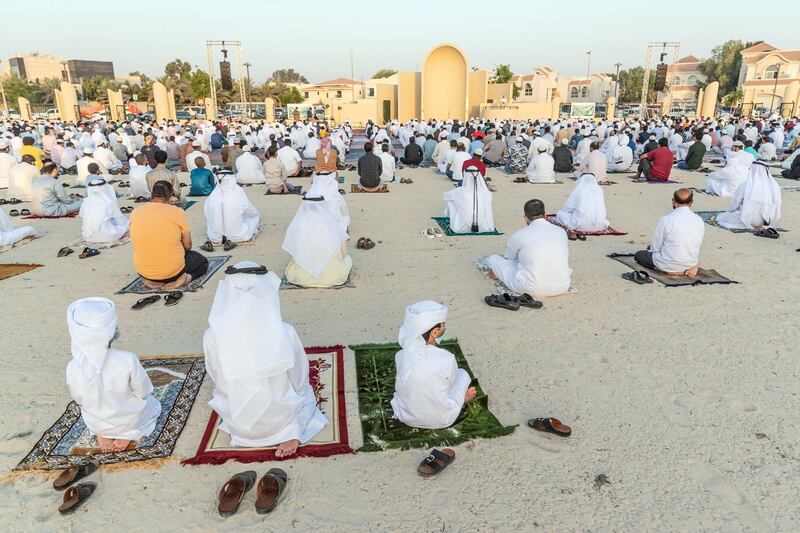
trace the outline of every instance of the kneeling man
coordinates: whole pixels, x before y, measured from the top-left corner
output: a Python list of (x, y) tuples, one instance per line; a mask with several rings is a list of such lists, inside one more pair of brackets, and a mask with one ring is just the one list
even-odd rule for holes
[(462, 185), (444, 193), (445, 207), (445, 215), (449, 217), (451, 229), (456, 233), (466, 233), (491, 232), (495, 230), (492, 208), (492, 194), (487, 185), (477, 166), (468, 163), (463, 172), (463, 180)]
[(579, 177), (575, 187), (569, 196), (564, 206), (557, 213), (557, 221), (568, 228), (568, 236), (570, 240), (575, 240), (577, 233), (603, 231), (609, 227), (609, 223), (606, 217), (606, 209), (604, 201), (604, 192), (597, 182), (594, 175), (590, 173), (585, 173)]
[(87, 187), (87, 197), (83, 202), (80, 209), (80, 215), (82, 219), (82, 235), (84, 242), (92, 244), (111, 244), (128, 235), (129, 221), (122, 213), (119, 208), (114, 188), (103, 179), (98, 177), (89, 181)]
[(204, 206), (204, 211), (207, 222), (207, 232), (208, 240), (213, 243), (221, 243), (224, 237), (236, 243), (248, 241), (256, 234), (260, 225), (260, 213), (250, 201), (241, 186), (237, 184), (238, 176), (226, 171), (222, 171), (219, 177), (221, 181), (210, 194)]

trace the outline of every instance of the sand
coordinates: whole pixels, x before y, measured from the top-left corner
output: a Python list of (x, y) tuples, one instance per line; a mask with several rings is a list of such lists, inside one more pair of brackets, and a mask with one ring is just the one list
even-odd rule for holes
[[(739, 285), (675, 288), (636, 285), (620, 278), (626, 267), (605, 257), (609, 252), (632, 252), (645, 246), (659, 217), (669, 212), (673, 185), (633, 184), (619, 174), (605, 191), (610, 222), (629, 235), (569, 243), (575, 293), (547, 300), (543, 310), (511, 312), (487, 307), (482, 300), (492, 287), (472, 265), (473, 258), (503, 251), (506, 238), (522, 225), (522, 203), (536, 196), (555, 212), (575, 184), (562, 175), (563, 185), (513, 184), (512, 177), (495, 170), (494, 220), (505, 236), (427, 239), (419, 234), (443, 211), (442, 194), (452, 186), (427, 168), (397, 172), (415, 183), (393, 185), (391, 194), (346, 194), (350, 212), (355, 288), (340, 291), (302, 290), (281, 292), (282, 313), (307, 346), (395, 341), (407, 304), (432, 298), (449, 305), (448, 336), (457, 338), (490, 398), (490, 406), (503, 424), (521, 424), (512, 436), (457, 445), (457, 461), (436, 479), (418, 478), (415, 468), (427, 450), (390, 451), (281, 462), (290, 479), (286, 498), (272, 516), (256, 515), (250, 492), (237, 516), (222, 520), (216, 513), (216, 491), (232, 473), (254, 468), (260, 475), (275, 464), (181, 466), (178, 459), (193, 456), (210, 413), (211, 380), (207, 378), (171, 462), (94, 475), (100, 489), (73, 517), (61, 517), (56, 510), (62, 496), (49, 487), (54, 476), (25, 476), (0, 487), (0, 521), (5, 531), (208, 531), (238, 528), (255, 531), (671, 531), (798, 531), (800, 485), (797, 345), (800, 340), (796, 232), (772, 241), (707, 226), (701, 264), (737, 281)], [(80, 237), (80, 220), (30, 221), (48, 236), (0, 255), (0, 262), (35, 262), (47, 266), (2, 282), (3, 332), (0, 427), (0, 472), (9, 472), (56, 419), (70, 400), (63, 377), (70, 350), (64, 314), (69, 303), (85, 296), (107, 296), (117, 304), (121, 336), (117, 345), (140, 355), (202, 353), (201, 341), (219, 273), (204, 290), (187, 295), (177, 308), (156, 305), (140, 313), (129, 309), (138, 296), (114, 293), (132, 278), (130, 245), (110, 249), (91, 259), (55, 258), (56, 250)], [(264, 217), (265, 228), (256, 245), (233, 250), (233, 261), (252, 259), (282, 273), (289, 259), (279, 246), (300, 199), (295, 196), (263, 196), (263, 186), (245, 189)], [(361, 442), (352, 351), (346, 351), (348, 427), (354, 449)], [(569, 440), (534, 432), (524, 425), (533, 416), (556, 416), (574, 428)], [(781, 225), (790, 230), (800, 229), (800, 194), (786, 192)], [(196, 247), (205, 240), (202, 203), (187, 210)], [(724, 210), (730, 200), (696, 195), (696, 210)], [(706, 175), (677, 171), (672, 175), (689, 186), (703, 187)], [(368, 235), (379, 244), (371, 251), (356, 250), (354, 240)], [(347, 191), (355, 175), (347, 171)]]

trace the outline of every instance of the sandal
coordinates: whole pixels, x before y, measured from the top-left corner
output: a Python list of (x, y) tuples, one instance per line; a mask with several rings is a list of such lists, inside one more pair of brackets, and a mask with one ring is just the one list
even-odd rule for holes
[(357, 248), (359, 249), (363, 249), (366, 241), (366, 237), (362, 237), (357, 240)]
[(143, 203), (148, 201), (148, 199), (143, 196), (139, 196), (133, 201), (136, 203)]
[(524, 177), (518, 177), (512, 181), (515, 183), (526, 183), (527, 181), (528, 180)]
[(342, 195), (345, 195), (346, 193), (346, 191), (345, 190), (340, 188), (339, 190), (338, 188), (338, 192)]
[(73, 253), (75, 251), (71, 248), (69, 247), (65, 247), (61, 249), (57, 252), (57, 257), (64, 257)]
[(643, 271), (634, 271), (632, 272), (626, 272), (621, 275), (622, 278), (642, 285), (653, 282), (652, 281), (647, 273)]
[(8, 203), (6, 199), (0, 199), (0, 205), (4, 205)]
[(53, 483), (53, 488), (58, 491), (63, 491), (78, 481), (90, 475), (96, 471), (99, 465), (99, 463), (93, 461), (68, 468), (61, 473)]
[(218, 507), (218, 511), (221, 516), (226, 517), (233, 515), (237, 512), (244, 496), (253, 486), (255, 483), (257, 475), (255, 471), (247, 471), (238, 473), (231, 477), (220, 490), (218, 497), (219, 502)]
[(180, 291), (173, 291), (168, 294), (165, 298), (165, 306), (173, 306), (178, 304), (182, 299), (184, 294)]
[(580, 232), (576, 232), (576, 236), (577, 240), (582, 241), (586, 241), (587, 239), (587, 237), (585, 233)]
[(366, 238), (365, 240), (362, 248), (365, 250), (369, 250), (375, 247), (376, 243), (369, 238)]
[(755, 231), (753, 234), (756, 236), (768, 238), (772, 239), (776, 239), (780, 237), (780, 235), (776, 229), (772, 228), (766, 228), (759, 231)]
[(428, 228), (421, 233), (421, 234), (426, 237), (430, 239), (434, 239), (435, 238), (435, 234), (433, 228)]
[(20, 215), (19, 211), (15, 209), (13, 209), (9, 211), (9, 216), (14, 217), (16, 217)]
[(430, 477), (439, 473), (452, 463), (455, 459), (455, 451), (449, 448), (445, 448), (442, 450), (433, 449), (423, 462), (418, 466), (418, 474), (424, 477)]
[(514, 311), (520, 310), (520, 302), (516, 300), (507, 293), (502, 295), (496, 294), (486, 296), (484, 300), (487, 305)]
[(267, 514), (272, 512), (276, 508), (281, 496), (285, 489), (288, 480), (288, 476), (285, 471), (279, 468), (272, 468), (262, 477), (258, 484), (255, 507), (258, 514)]
[(59, 512), (63, 515), (69, 514), (73, 512), (85, 502), (93, 493), (96, 489), (97, 485), (94, 483), (82, 483), (68, 489), (64, 495), (63, 502), (58, 508)]
[(84, 249), (79, 256), (80, 259), (83, 259), (99, 255), (100, 251), (96, 249), (88, 247), (85, 247)]
[(212, 242), (211, 241), (207, 241), (199, 247), (201, 251), (209, 252), (213, 252), (214, 250), (214, 246)]
[(572, 231), (568, 231), (567, 233), (569, 242), (570, 241), (577, 241), (578, 237), (577, 238), (577, 233)]
[(29, 209), (25, 208), (20, 211), (20, 214), (23, 216), (29, 216), (31, 215), (31, 211)]
[(237, 243), (233, 241), (227, 239), (223, 245), (223, 249), (227, 252), (232, 250), (237, 247)]
[(139, 300), (130, 308), (133, 310), (140, 310), (151, 305), (161, 299), (161, 295), (153, 295), (146, 297)]
[(569, 437), (572, 431), (570, 427), (562, 423), (557, 418), (535, 418), (527, 421), (528, 426), (535, 430), (554, 434), (563, 437)]
[(434, 227), (433, 230), (435, 237), (444, 237), (445, 234), (444, 233), (440, 228), (436, 227)]
[(9, 205), (10, 204), (15, 205), (20, 203), (23, 201), (13, 197), (8, 200)]
[(543, 303), (534, 299), (528, 294), (523, 294), (515, 300), (523, 307), (527, 307), (533, 309), (540, 309), (543, 307)]

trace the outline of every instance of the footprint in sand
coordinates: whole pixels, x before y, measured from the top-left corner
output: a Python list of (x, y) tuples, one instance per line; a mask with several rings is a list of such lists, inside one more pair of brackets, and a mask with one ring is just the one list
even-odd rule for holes
[(753, 404), (741, 401), (733, 401), (730, 406), (734, 410), (742, 412), (753, 412), (757, 410), (757, 407)]
[(673, 402), (680, 407), (688, 409), (693, 409), (713, 404), (718, 402), (722, 399), (719, 395), (708, 392), (703, 392), (696, 394), (681, 394), (673, 397)]
[(689, 467), (692, 475), (700, 481), (704, 487), (727, 503), (736, 506), (741, 506), (748, 503), (748, 500), (743, 492), (729, 482), (722, 476), (711, 468), (703, 463), (693, 460), (689, 460)]
[(649, 369), (643, 366), (633, 368), (633, 372), (634, 374), (644, 386), (651, 390), (657, 389), (661, 387), (661, 384), (655, 377)]

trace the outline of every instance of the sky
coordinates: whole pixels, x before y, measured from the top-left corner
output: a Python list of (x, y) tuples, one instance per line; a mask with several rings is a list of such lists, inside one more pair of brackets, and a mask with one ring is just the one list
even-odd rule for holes
[[(729, 39), (764, 40), (779, 48), (800, 49), (800, 35), (795, 24), (768, 23), (754, 14), (751, 0), (731, 0), (722, 3), (703, 0), (672, 0), (657, 2), (634, 0), (591, 1), (493, 0), (402, 0), (398, 2), (350, 0), (236, 1), (179, 0), (174, 2), (140, 0), (134, 3), (99, 0), (37, 0), (34, 13), (24, 1), (3, 4), (3, 20), (16, 22), (4, 25), (0, 34), (0, 60), (34, 51), (67, 59), (113, 60), (117, 76), (138, 70), (152, 77), (162, 75), (164, 64), (178, 57), (207, 71), (206, 40), (241, 40), (244, 60), (252, 64), (250, 71), (252, 82), (261, 83), (277, 68), (293, 68), (315, 83), (351, 75), (350, 53), (352, 49), (355, 79), (369, 79), (378, 69), (420, 70), (426, 53), (434, 46), (448, 41), (463, 50), (470, 66), (488, 70), (499, 64), (510, 64), (515, 74), (527, 74), (536, 66), (550, 66), (564, 76), (586, 76), (587, 51), (591, 51), (591, 72), (615, 72), (614, 63), (622, 63), (622, 69), (644, 64), (648, 41), (681, 41), (680, 55), (708, 56), (713, 47)], [(770, 11), (787, 14), (796, 10), (795, 0), (770, 1)], [(231, 53), (233, 74), (237, 78), (235, 56)], [(214, 57), (215, 63), (222, 59), (218, 49)]]

